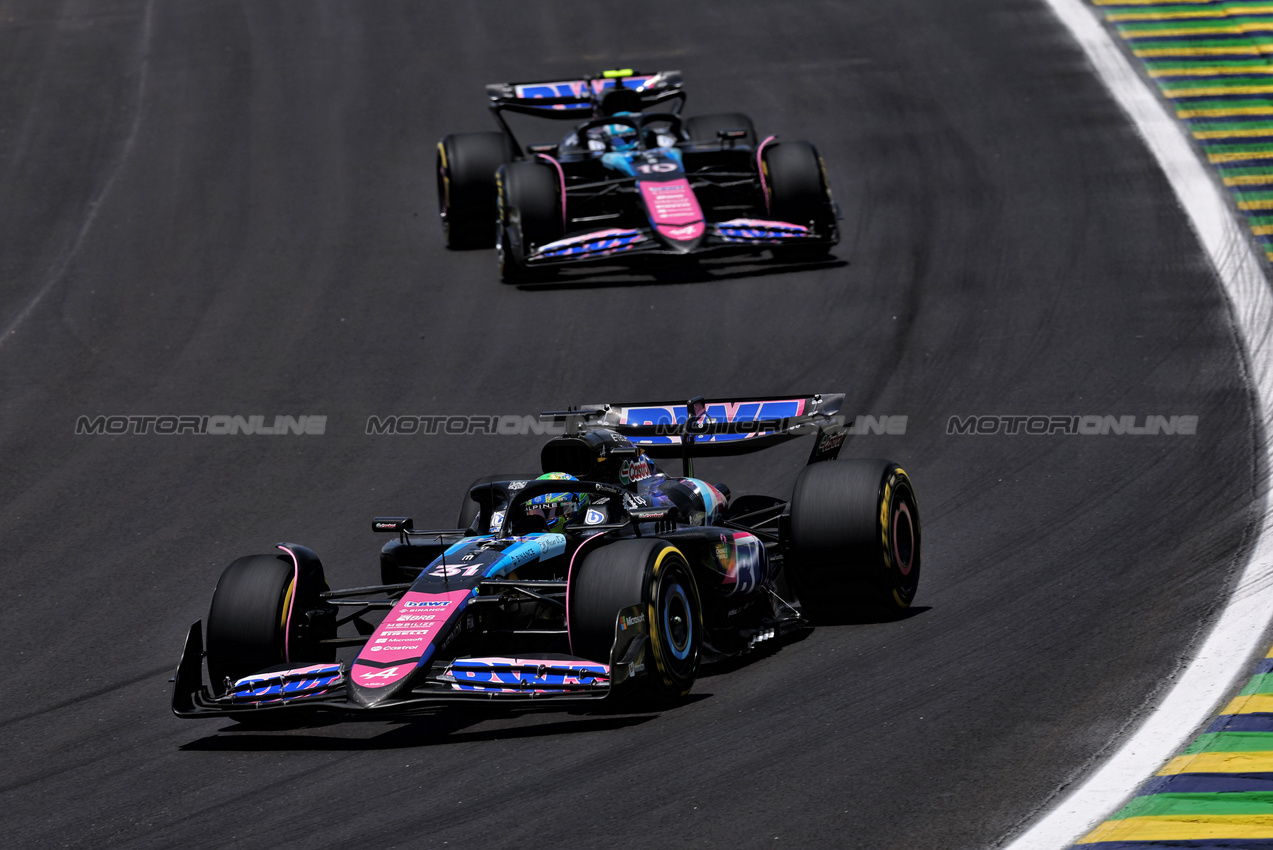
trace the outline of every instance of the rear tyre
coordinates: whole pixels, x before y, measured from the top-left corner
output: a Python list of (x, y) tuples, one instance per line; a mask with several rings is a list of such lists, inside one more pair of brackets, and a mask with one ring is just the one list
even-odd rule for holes
[(564, 234), (561, 180), (555, 168), (540, 161), (510, 162), (501, 167), (497, 175), (498, 222), (498, 244), (501, 278), (508, 283), (527, 282), (535, 277), (534, 270), (527, 268), (526, 259), (537, 248), (561, 238)]
[[(809, 226), (821, 234), (831, 234), (834, 230), (835, 216), (822, 161), (813, 145), (803, 140), (776, 144), (766, 148), (763, 154), (763, 163), (769, 197), (770, 213), (778, 220)], [(779, 246), (771, 249), (776, 258), (791, 260), (812, 260), (824, 257), (830, 252), (831, 244)]]
[(692, 141), (701, 143), (719, 141), (718, 132), (722, 130), (742, 129), (746, 131), (744, 138), (735, 141), (754, 149), (757, 141), (754, 125), (750, 117), (740, 113), (722, 113), (691, 117), (685, 120), (683, 128)]
[(447, 247), (453, 249), (490, 248), (495, 240), (496, 188), (496, 172), (502, 164), (514, 160), (516, 151), (507, 136), (499, 131), (447, 135), (438, 143), (436, 175), (439, 208)]
[(295, 571), (291, 558), (281, 553), (241, 557), (230, 564), (221, 575), (214, 592), (207, 627), (207, 664), (214, 693), (225, 693), (227, 678), (231, 682), (282, 663), (329, 662), (335, 659), (335, 650), (318, 642), (324, 637), (335, 637), (334, 618), (310, 617), (310, 611), (326, 613), (318, 594), (329, 590), (320, 563), (301, 558), (299, 589), (294, 586)]
[(787, 555), (788, 572), (804, 610), (815, 619), (838, 619), (865, 605), (884, 615), (897, 615), (909, 607), (917, 590), (921, 567), (920, 522), (913, 488), (905, 471), (893, 461), (857, 459), (816, 463), (805, 468), (797, 478), (791, 503)]
[(567, 625), (573, 655), (609, 664), (616, 631), (616, 618), (621, 610), (638, 605), (647, 623), (654, 669), (648, 678), (655, 697), (671, 701), (687, 696), (697, 676), (703, 633), (701, 605), (691, 570), (683, 554), (672, 544), (656, 539), (621, 540), (589, 553), (572, 571), (568, 591)]

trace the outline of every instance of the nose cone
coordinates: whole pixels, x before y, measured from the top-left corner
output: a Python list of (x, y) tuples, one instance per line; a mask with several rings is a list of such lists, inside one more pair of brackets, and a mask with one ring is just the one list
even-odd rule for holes
[[(352, 668), (351, 685), (347, 692), (350, 699), (359, 705), (370, 708), (386, 701), (396, 695), (406, 676), (382, 685), (371, 685), (374, 680), (366, 679), (360, 683), (359, 678), (388, 673), (391, 677), (399, 672), (397, 668), (385, 668), (381, 669), (371, 668), (355, 663)], [(414, 664), (407, 664), (408, 671), (414, 669)]]
[(696, 197), (687, 180), (682, 177), (677, 179), (658, 181), (640, 181), (638, 186), (650, 220), (661, 240), (669, 247), (684, 254), (697, 247), (705, 233), (704, 216)]
[(705, 232), (705, 224), (701, 221), (683, 225), (656, 225), (656, 231), (668, 246), (683, 253), (691, 251), (698, 247)]
[(371, 707), (389, 700), (405, 688), (409, 688), (412, 674), (432, 657), (436, 648), (435, 641), (442, 639), (452, 629), (465, 606), (472, 588), (464, 588), (453, 591), (434, 593), (412, 590), (405, 594), (375, 630), (351, 666), (349, 697), (361, 706)]

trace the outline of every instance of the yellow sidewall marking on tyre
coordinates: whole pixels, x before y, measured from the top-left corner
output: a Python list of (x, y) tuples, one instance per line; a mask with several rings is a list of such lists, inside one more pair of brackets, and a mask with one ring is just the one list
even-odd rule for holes
[(439, 157), (441, 162), (444, 192), (444, 205), (448, 210), (450, 205), (449, 190), (449, 165), (448, 165), (444, 146), (441, 142), (437, 145)]
[[(893, 467), (886, 478), (880, 504), (880, 518), (881, 542), (886, 570), (890, 576), (895, 568), (900, 574), (900, 568), (893, 556), (893, 515), (892, 506), (895, 496), (900, 490), (900, 485), (906, 483), (913, 496), (913, 491), (909, 486), (908, 476), (901, 467)], [(888, 589), (899, 608), (909, 608), (910, 602), (905, 600), (895, 587)], [(919, 560), (919, 539), (913, 539), (912, 565)], [(912, 529), (915, 521), (912, 517)]]
[(891, 524), (890, 507), (892, 499), (893, 485), (893, 477), (891, 473), (886, 479), (879, 506), (879, 523), (881, 542), (886, 570), (891, 571), (893, 566), (890, 542)]
[[(674, 688), (674, 683), (666, 671), (670, 666), (666, 661), (669, 650), (663, 646), (660, 624), (657, 609), (659, 579), (664, 560), (670, 554), (674, 553), (688, 565), (688, 561), (680, 550), (673, 546), (668, 546), (659, 553), (654, 564), (650, 589), (652, 597), (647, 603), (650, 640), (653, 650), (656, 666), (666, 685)], [(691, 625), (695, 628), (701, 629), (701, 613)]]
[(281, 660), (288, 661), (286, 657), (287, 636), (286, 633), (291, 605), (296, 583), (295, 580), (290, 580), (283, 601), (280, 619), (280, 632), (284, 634), (284, 640), (281, 648), (282, 656)]

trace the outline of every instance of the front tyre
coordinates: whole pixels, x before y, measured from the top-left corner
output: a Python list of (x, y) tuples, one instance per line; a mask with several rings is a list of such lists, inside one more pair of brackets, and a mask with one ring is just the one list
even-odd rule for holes
[(282, 663), (329, 662), (335, 659), (335, 649), (320, 642), (322, 638), (335, 636), (334, 610), (318, 596), (328, 590), (321, 563), (307, 550), (296, 546), (297, 563), (285, 552), (241, 557), (230, 564), (222, 574), (215, 589), (207, 622), (207, 664), (214, 693), (224, 693), (226, 684)]
[(450, 249), (489, 248), (494, 242), (494, 220), (496, 209), (496, 171), (505, 163), (514, 160), (516, 151), (506, 134), (498, 131), (447, 135), (439, 142), (437, 148), (436, 171), (438, 203), (446, 245)]
[[(831, 239), (835, 231), (835, 213), (822, 161), (814, 145), (804, 141), (792, 141), (773, 145), (764, 149), (762, 165), (767, 188), (770, 213), (775, 219), (811, 227), (820, 236)], [(775, 258), (801, 261), (821, 259), (829, 253), (831, 246), (829, 242), (823, 244), (779, 246), (772, 249)]]
[(657, 698), (676, 700), (688, 694), (696, 678), (701, 652), (703, 629), (701, 605), (690, 567), (680, 550), (665, 541), (653, 539), (620, 540), (589, 553), (572, 571), (568, 588), (567, 626), (573, 655), (609, 664), (615, 639), (616, 621), (620, 611), (636, 605), (646, 620), (654, 669), (649, 682)]
[(563, 202), (561, 178), (555, 168), (543, 161), (520, 161), (506, 164), (497, 172), (497, 236), (501, 278), (507, 283), (520, 283), (533, 279), (534, 271), (527, 267), (526, 259), (539, 248), (564, 236)]
[(816, 463), (805, 468), (797, 478), (791, 503), (786, 556), (791, 578), (804, 610), (815, 619), (834, 619), (843, 616), (857, 606), (868, 605), (887, 615), (898, 615), (910, 606), (917, 590), (921, 567), (920, 522), (913, 486), (903, 468), (889, 460), (854, 459)]

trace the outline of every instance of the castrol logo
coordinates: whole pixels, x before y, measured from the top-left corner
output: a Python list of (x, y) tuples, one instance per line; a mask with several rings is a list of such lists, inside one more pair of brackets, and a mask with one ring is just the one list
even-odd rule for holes
[(653, 470), (647, 460), (644, 457), (637, 461), (625, 460), (621, 464), (619, 477), (621, 482), (626, 485), (649, 477), (653, 474)]

